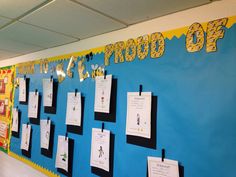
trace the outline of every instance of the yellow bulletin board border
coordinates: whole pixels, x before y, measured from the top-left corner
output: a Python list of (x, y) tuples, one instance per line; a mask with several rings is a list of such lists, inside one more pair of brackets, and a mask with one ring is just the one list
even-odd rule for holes
[[(101, 53), (105, 51), (105, 46), (101, 46), (103, 47), (99, 47), (88, 50), (81, 51), (63, 55), (56, 56), (54, 57), (46, 58), (48, 62), (53, 62), (61, 60), (66, 60), (70, 58), (71, 56), (78, 57), (82, 57), (89, 53), (89, 52), (93, 52), (93, 54), (96, 54)], [(37, 170), (43, 173), (48, 176), (53, 177), (59, 177), (56, 174), (38, 165), (33, 162), (10, 151), (10, 148), (8, 154), (12, 157), (17, 159), (27, 164)], [(170, 40), (174, 37), (179, 38), (183, 35), (186, 35), (188, 30), (189, 26), (187, 26), (185, 27), (172, 30), (166, 31), (162, 33), (165, 39), (169, 39)], [(231, 28), (236, 22), (236, 16), (232, 16), (230, 17), (226, 17), (228, 18), (228, 22), (227, 23), (226, 28)], [(26, 62), (21, 63), (14, 65), (17, 67), (16, 68), (20, 66), (28, 63), (35, 64), (40, 64), (40, 61), (43, 59), (35, 59), (37, 60)], [(208, 21), (204, 23), (200, 23), (205, 31), (206, 31)], [(13, 92), (13, 97), (14, 95), (14, 90)]]
[[(1, 137), (0, 136), (0, 141), (2, 144), (5, 140), (7, 143), (7, 149), (5, 149), (1, 147), (0, 148), (3, 152), (8, 153), (10, 148), (11, 131), (12, 119), (12, 108), (14, 104), (13, 101), (14, 103), (14, 79), (16, 75), (15, 70), (15, 66), (8, 66), (0, 68), (0, 71), (4, 71), (7, 73), (3, 73), (9, 77), (9, 73), (11, 78), (9, 81), (9, 82), (12, 81), (6, 89), (10, 89), (6, 91), (5, 95), (1, 95), (0, 98), (3, 99), (7, 98), (9, 100), (8, 103), (8, 108), (5, 117), (0, 116), (0, 120), (4, 122), (9, 126), (8, 129), (8, 136), (7, 140)], [(9, 70), (12, 72), (8, 73), (8, 71)], [(2, 72), (1, 73), (2, 75)], [(9, 114), (11, 115), (8, 115)]]
[[(103, 47), (99, 47), (87, 50), (71, 53), (63, 55), (56, 56), (47, 58), (44, 58), (49, 62), (53, 62), (61, 60), (68, 60), (71, 56), (78, 57), (82, 57), (89, 53), (89, 52), (93, 52), (93, 54), (96, 54), (101, 53), (105, 51), (105, 46), (101, 46)], [(186, 35), (188, 30), (189, 26), (185, 26), (185, 27), (175, 29), (167, 31), (162, 32), (163, 35), (165, 39), (169, 39), (170, 40), (174, 37), (179, 38), (183, 35)], [(236, 22), (236, 16), (230, 16), (232, 17), (227, 17), (228, 19), (228, 21), (226, 25), (226, 28), (231, 28)], [(43, 59), (37, 59), (35, 60), (16, 64), (15, 66), (18, 67), (25, 64), (29, 63), (34, 64), (40, 64), (40, 61)], [(203, 23), (200, 23), (205, 31), (206, 31), (208, 21)]]
[[(98, 54), (104, 52), (105, 46), (101, 46), (103, 47), (99, 47), (88, 50), (80, 51), (81, 52), (76, 52), (68, 54), (58, 56), (47, 58), (43, 58), (45, 59), (49, 62), (53, 62), (61, 60), (68, 60), (71, 56), (78, 57), (82, 57), (89, 53), (89, 52), (93, 52), (93, 54)], [(40, 64), (40, 63), (42, 59), (35, 59), (37, 60), (26, 62), (16, 64), (16, 67), (18, 67), (25, 64), (29, 63), (34, 64)]]
[[(14, 106), (14, 102), (15, 92), (15, 84), (13, 80), (12, 94), (12, 97), (11, 104), (12, 102), (11, 113), (10, 127), (9, 136), (9, 141), (8, 152), (9, 155), (10, 151), (10, 142), (12, 134), (11, 130), (12, 126), (12, 119), (13, 113), (12, 115), (12, 110)], [(12, 68), (14, 72), (14, 78), (16, 78), (16, 70), (14, 65)]]

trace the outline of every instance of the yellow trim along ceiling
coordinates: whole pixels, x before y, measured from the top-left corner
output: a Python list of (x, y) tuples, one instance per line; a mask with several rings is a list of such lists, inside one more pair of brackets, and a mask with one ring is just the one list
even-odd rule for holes
[[(82, 57), (91, 52), (92, 52), (95, 54), (101, 53), (104, 52), (105, 48), (105, 46), (101, 46), (103, 47), (99, 47), (88, 50), (80, 51), (81, 52), (76, 52), (68, 54), (57, 56), (52, 57), (48, 58), (47, 59), (48, 62), (52, 62), (60, 60), (66, 60), (70, 58), (71, 56), (78, 57)], [(168, 31), (163, 32), (163, 35), (165, 39), (167, 39), (166, 38), (170, 40), (174, 37), (179, 38), (183, 35), (186, 35), (188, 30), (189, 26), (185, 26), (187, 27), (184, 27)], [(230, 16), (232, 17), (228, 17), (228, 21), (226, 26), (227, 28), (231, 28), (236, 22), (236, 16)], [(42, 59), (37, 59), (33, 61), (16, 64), (16, 67), (30, 63), (39, 64)], [(203, 27), (204, 31), (206, 31), (207, 25), (208, 22), (204, 22), (206, 23), (201, 23), (202, 27)]]

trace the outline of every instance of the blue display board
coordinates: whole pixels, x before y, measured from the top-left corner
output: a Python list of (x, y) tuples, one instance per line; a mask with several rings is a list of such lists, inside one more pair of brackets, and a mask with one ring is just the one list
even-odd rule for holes
[[(186, 36), (182, 34), (181, 38), (165, 39), (165, 51), (162, 57), (152, 60), (149, 55), (144, 60), (140, 60), (136, 57), (133, 62), (127, 62), (116, 64), (110, 61), (110, 65), (105, 67), (107, 74), (112, 74), (117, 81), (116, 117), (115, 122), (105, 122), (105, 128), (111, 131), (114, 136), (114, 147), (112, 176), (117, 177), (145, 177), (147, 173), (147, 156), (156, 156), (161, 157), (161, 148), (166, 149), (166, 158), (179, 161), (184, 170), (184, 177), (235, 177), (236, 152), (234, 148), (236, 144), (236, 111), (235, 107), (236, 99), (236, 44), (236, 24), (225, 30), (224, 38), (217, 41), (217, 52), (206, 53), (205, 48), (198, 52), (190, 53), (186, 50), (185, 41)], [(83, 94), (84, 100), (83, 128), (80, 134), (68, 132), (68, 137), (74, 140), (73, 177), (86, 177), (97, 176), (97, 173), (92, 171), (90, 165), (90, 152), (92, 128), (96, 127), (101, 128), (103, 121), (95, 120), (94, 111), (95, 81), (89, 78), (80, 83), (76, 64), (73, 78), (66, 77), (64, 81), (58, 85), (56, 114), (45, 114), (41, 99), (40, 119), (45, 119), (49, 116), (55, 126), (53, 152), (52, 159), (41, 154), (40, 145), (40, 126), (32, 123), (32, 143), (30, 160), (39, 165), (62, 176), (55, 167), (55, 163), (58, 135), (65, 135), (66, 129), (65, 121), (66, 113), (67, 92), (72, 92), (76, 89)], [(127, 92), (139, 91), (140, 83), (143, 87), (143, 91), (151, 91), (157, 98), (157, 103), (153, 109), (157, 112), (155, 119), (156, 135), (156, 146), (147, 147), (141, 143), (139, 145), (127, 142), (126, 131)], [(30, 79), (29, 92), (37, 89), (42, 96), (42, 78), (50, 78), (51, 73), (43, 74), (39, 73), (39, 65), (35, 65), (35, 74), (26, 76)], [(21, 112), (21, 123), (28, 123), (28, 106), (18, 103), (18, 90), (16, 88), (14, 102)], [(94, 54), (92, 61), (85, 61), (86, 69), (92, 71), (91, 64), (103, 65), (104, 61), (104, 53)], [(12, 136), (10, 150), (18, 155), (23, 156), (20, 149), (21, 133), (20, 138)], [(59, 61), (49, 63), (49, 69), (59, 63)], [(65, 70), (69, 60), (63, 61)], [(52, 77), (57, 78), (55, 71)], [(24, 77), (19, 73), (16, 77)]]

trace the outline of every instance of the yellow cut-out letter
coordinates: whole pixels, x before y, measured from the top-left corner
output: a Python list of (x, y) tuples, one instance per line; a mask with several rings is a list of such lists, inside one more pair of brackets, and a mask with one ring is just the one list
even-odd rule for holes
[(122, 41), (118, 42), (116, 42), (115, 45), (115, 57), (114, 61), (115, 63), (119, 63), (120, 61), (120, 63), (124, 62), (124, 57), (122, 51), (124, 50), (125, 46), (124, 42)]
[(137, 54), (139, 59), (142, 60), (147, 57), (149, 49), (149, 36), (147, 35), (143, 36), (141, 36), (137, 38)]
[[(188, 52), (194, 52), (199, 51), (203, 48), (204, 44), (204, 31), (202, 25), (198, 23), (195, 23), (191, 25), (188, 30), (186, 37), (186, 48)], [(196, 39), (194, 43), (194, 38)]]
[[(162, 56), (164, 52), (165, 48), (165, 43), (164, 36), (161, 34), (163, 33), (157, 32), (156, 33), (152, 33), (151, 36), (151, 58), (157, 58)], [(158, 48), (156, 51), (157, 45), (158, 42)]]
[(217, 40), (224, 37), (224, 30), (222, 29), (221, 28), (227, 24), (228, 18), (222, 18), (224, 19), (213, 20), (215, 21), (208, 22), (207, 27), (207, 33), (206, 52), (213, 52), (217, 50)]
[(105, 53), (104, 62), (105, 66), (111, 65), (110, 64), (110, 58), (113, 53), (114, 49), (114, 45), (112, 44), (108, 44), (110, 45), (106, 45), (105, 48)]
[(130, 62), (134, 60), (136, 56), (136, 45), (134, 39), (129, 39), (126, 44), (126, 48), (125, 55), (126, 61)]
[(87, 78), (89, 77), (89, 75), (88, 70), (85, 74), (84, 72), (85, 68), (85, 65), (83, 64), (85, 60), (83, 57), (79, 62), (78, 60), (78, 71), (80, 79), (80, 83), (81, 82)]

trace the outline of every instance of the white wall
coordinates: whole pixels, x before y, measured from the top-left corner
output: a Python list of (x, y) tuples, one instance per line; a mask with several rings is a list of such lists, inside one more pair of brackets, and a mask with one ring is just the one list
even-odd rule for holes
[(130, 38), (135, 38), (142, 35), (151, 33), (156, 32), (161, 32), (190, 25), (195, 22), (205, 22), (216, 19), (224, 17), (232, 16), (236, 15), (236, 0), (222, 0), (218, 1), (215, 1), (212, 3), (198, 7), (168, 15), (148, 21), (133, 25), (126, 28), (94, 37), (89, 38), (81, 41), (65, 45), (58, 47), (52, 48), (37, 52), (13, 58), (5, 60), (0, 61), (0, 67), (5, 66), (16, 64), (21, 62), (50, 57), (81, 51), (101, 46), (118, 41), (122, 40), (126, 40)]

